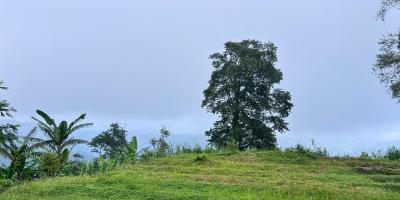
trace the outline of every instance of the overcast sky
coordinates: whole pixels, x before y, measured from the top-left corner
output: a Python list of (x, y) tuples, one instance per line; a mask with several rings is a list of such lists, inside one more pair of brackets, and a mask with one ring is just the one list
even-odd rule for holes
[(88, 114), (87, 120), (96, 124), (89, 130), (79, 133), (82, 137), (89, 138), (105, 128), (112, 122), (119, 122), (127, 128), (130, 134), (138, 135), (142, 144), (164, 124), (175, 134), (175, 142), (205, 144), (204, 132), (210, 128), (216, 118), (201, 108), (202, 92), (206, 87), (212, 71), (209, 55), (223, 50), (223, 44), (227, 41), (240, 41), (244, 39), (254, 39), (274, 42), (278, 47), (278, 67), (284, 72), (284, 78), (281, 87), (291, 92), (295, 106), (288, 120), (290, 131), (277, 137), (280, 146), (294, 145), (298, 142), (309, 144), (311, 139), (335, 154), (354, 153), (381, 149), (392, 144), (400, 145), (400, 122), (399, 117), (400, 105), (392, 99), (384, 87), (373, 74), (372, 69), (378, 48), (377, 42), (383, 34), (397, 30), (400, 11), (391, 11), (386, 22), (376, 21), (376, 14), (380, 0), (306, 0), (300, 1), (282, 0), (237, 1), (233, 0), (172, 1), (120, 1), (82, 0), (55, 1), (51, 0), (21, 1), (2, 1), (0, 5), (0, 79), (5, 81), (10, 90), (1, 94), (1, 99), (6, 98), (18, 111), (13, 119), (28, 126), (37, 108), (42, 109), (58, 120), (65, 119), (70, 120), (84, 112)]

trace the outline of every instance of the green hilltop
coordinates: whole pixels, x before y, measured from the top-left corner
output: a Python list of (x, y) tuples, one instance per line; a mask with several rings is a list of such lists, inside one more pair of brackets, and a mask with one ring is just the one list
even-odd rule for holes
[(291, 199), (295, 200), (324, 199), (346, 199), (350, 200), (387, 199), (400, 199), (400, 163), (396, 161), (342, 157), (334, 157), (316, 156), (294, 152), (275, 151), (252, 151), (236, 153), (221, 153), (199, 154), (191, 153), (124, 164), (111, 171), (93, 175), (47, 178), (17, 185), (0, 194), (0, 199), (33, 199), (37, 200), (42, 199)]

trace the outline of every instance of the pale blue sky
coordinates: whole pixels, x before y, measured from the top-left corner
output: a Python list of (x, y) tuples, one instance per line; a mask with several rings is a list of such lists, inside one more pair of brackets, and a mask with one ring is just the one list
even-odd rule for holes
[(70, 119), (85, 111), (88, 115), (88, 120), (95, 123), (88, 137), (106, 128), (109, 123), (117, 121), (126, 126), (130, 133), (139, 135), (143, 145), (152, 133), (156, 133), (163, 123), (176, 135), (174, 141), (184, 143), (205, 143), (204, 131), (210, 128), (215, 117), (201, 109), (202, 91), (206, 86), (212, 70), (208, 56), (223, 49), (224, 42), (251, 39), (274, 42), (278, 47), (278, 67), (285, 73), (282, 87), (291, 92), (295, 106), (289, 118), (291, 132), (278, 136), (278, 143), (282, 146), (292, 145), (298, 142), (309, 143), (312, 138), (320, 145), (335, 153), (353, 153), (380, 149), (390, 144), (400, 144), (399, 104), (393, 100), (371, 71), (378, 48), (377, 42), (384, 33), (397, 30), (400, 11), (390, 13), (386, 22), (376, 21), (376, 12), (379, 7), (379, 0), (306, 0), (302, 1), (282, 0), (237, 1), (232, 0), (172, 1), (123, 1), (79, 0), (57, 1), (48, 0), (24, 1), (10, 1), (0, 0), (0, 76), (11, 90), (1, 94), (19, 110), (14, 119), (21, 123), (28, 123), (36, 108), (43, 109), (57, 119)]

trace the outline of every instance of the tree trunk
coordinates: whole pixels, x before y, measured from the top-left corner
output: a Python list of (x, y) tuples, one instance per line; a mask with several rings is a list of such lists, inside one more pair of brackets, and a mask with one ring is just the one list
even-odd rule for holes
[(61, 150), (62, 150), (60, 145), (58, 145), (57, 148), (56, 152), (57, 156), (57, 172), (56, 172), (58, 176), (61, 172), (62, 167), (61, 165), (62, 155), (60, 154), (62, 154)]

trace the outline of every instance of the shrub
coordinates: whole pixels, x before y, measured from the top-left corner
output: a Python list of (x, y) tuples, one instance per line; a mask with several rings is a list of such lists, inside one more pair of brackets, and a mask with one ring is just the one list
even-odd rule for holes
[(59, 159), (58, 159), (56, 154), (54, 153), (44, 153), (40, 156), (39, 163), (39, 170), (46, 175), (52, 177), (56, 175), (57, 175), (58, 170), (59, 166)]
[(149, 148), (150, 147), (145, 147), (147, 148), (143, 148), (139, 154), (139, 158), (142, 160), (147, 160), (153, 158), (157, 157), (156, 156), (156, 154), (154, 150)]
[(197, 144), (193, 147), (192, 152), (195, 153), (203, 153), (202, 147), (198, 144)]
[(240, 151), (239, 148), (239, 147), (236, 141), (232, 138), (231, 138), (224, 149), (223, 148), (223, 153), (226, 154), (234, 154)]
[(316, 147), (316, 146), (313, 140), (312, 143), (313, 148), (309, 148), (304, 146), (305, 145), (298, 144), (294, 147), (290, 147), (285, 149), (285, 152), (292, 152), (302, 154), (312, 158), (321, 157), (325, 157), (329, 156), (328, 152), (327, 152), (326, 148)]
[(204, 153), (212, 153), (218, 151), (212, 147), (213, 146), (207, 145), (204, 149)]
[(185, 153), (192, 153), (192, 151), (191, 147), (190, 147), (186, 145), (182, 147), (182, 152)]
[(172, 149), (170, 144), (167, 141), (167, 139), (171, 134), (168, 129), (164, 126), (163, 126), (160, 131), (160, 136), (157, 140), (157, 138), (153, 138), (150, 140), (150, 144), (151, 144), (156, 157), (163, 157), (169, 155), (173, 153), (173, 149)]
[(0, 179), (0, 192), (3, 191), (8, 188), (14, 185), (15, 185), (16, 181), (11, 179)]
[(209, 160), (208, 160), (206, 155), (198, 155), (197, 157), (196, 155), (195, 162), (200, 162), (204, 163), (205, 162), (209, 162)]
[(370, 158), (369, 154), (366, 152), (361, 152), (360, 159), (361, 159), (365, 160)]
[(399, 149), (394, 146), (390, 147), (389, 147), (386, 153), (385, 157), (390, 160), (400, 160), (400, 149)]
[(64, 165), (61, 173), (63, 174), (61, 175), (72, 175), (77, 176), (85, 173), (86, 163), (84, 161), (78, 160), (72, 160), (74, 161), (69, 161), (65, 164)]

